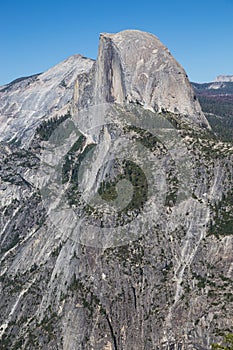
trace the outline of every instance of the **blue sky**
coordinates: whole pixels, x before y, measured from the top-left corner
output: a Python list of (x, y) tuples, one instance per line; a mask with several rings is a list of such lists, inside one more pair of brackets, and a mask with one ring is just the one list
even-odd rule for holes
[(0, 60), (0, 86), (16, 78), (29, 75), (46, 70), (71, 55), (78, 53), (88, 57), (95, 58), (97, 54), (99, 36), (99, 32), (116, 32), (126, 29), (139, 29), (153, 33), (166, 45), (177, 60), (182, 64), (191, 80), (198, 82), (212, 81), (218, 74), (233, 74), (233, 0), (184, 0), (144, 0), (139, 1), (135, 0), (102, 1), (82, 0), (4, 0), (0, 2), (1, 47)]

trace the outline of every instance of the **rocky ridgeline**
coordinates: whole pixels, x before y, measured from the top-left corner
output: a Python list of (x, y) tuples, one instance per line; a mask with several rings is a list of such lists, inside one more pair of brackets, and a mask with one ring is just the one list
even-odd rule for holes
[[(138, 31), (126, 31), (116, 34), (101, 34), (97, 62), (76, 55), (42, 74), (16, 81), (0, 88), (0, 119), (1, 141), (0, 174), (1, 270), (0, 277), (1, 299), (1, 349), (65, 349), (96, 350), (209, 349), (211, 343), (218, 340), (221, 334), (232, 331), (233, 308), (232, 289), (233, 266), (232, 255), (232, 209), (233, 143), (220, 141), (212, 132), (183, 69), (155, 36)], [(121, 206), (129, 198), (129, 203)]]
[(233, 82), (233, 75), (219, 75), (219, 77), (218, 75), (214, 81), (217, 82)]

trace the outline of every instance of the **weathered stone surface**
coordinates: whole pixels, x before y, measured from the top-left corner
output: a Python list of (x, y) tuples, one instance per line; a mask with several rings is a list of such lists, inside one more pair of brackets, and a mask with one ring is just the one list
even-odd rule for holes
[(80, 85), (80, 93), (78, 103), (79, 106), (83, 107), (89, 103), (97, 104), (107, 102), (114, 102), (121, 103), (130, 102), (137, 103), (147, 108), (157, 112), (166, 111), (187, 116), (188, 120), (200, 125), (208, 126), (208, 122), (202, 112), (198, 101), (195, 96), (184, 69), (180, 65), (173, 57), (165, 46), (154, 35), (135, 30), (127, 30), (116, 34), (101, 34), (100, 39), (98, 59), (90, 75), (79, 77)]
[(93, 60), (85, 58), (80, 55), (74, 55), (42, 74), (16, 81), (0, 88), (0, 141), (8, 140), (20, 140), (23, 145), (29, 145), (36, 128), (42, 121), (52, 117), (59, 116), (66, 114), (72, 100), (75, 86), (78, 74), (88, 71), (93, 64)]
[[(232, 252), (233, 244), (231, 226), (232, 218), (233, 144), (220, 142), (205, 128), (200, 127), (201, 123), (207, 124), (195, 102), (184, 72), (173, 75), (178, 66), (160, 42), (149, 34), (133, 31), (128, 31), (114, 35), (102, 35), (99, 56), (96, 64), (79, 56), (74, 57), (45, 73), (3, 88), (0, 92), (0, 102), (3, 113), (1, 126), (5, 133), (0, 146), (0, 248), (0, 281), (1, 305), (0, 325), (1, 349), (118, 350), (158, 350), (209, 349), (212, 342), (218, 340), (219, 332), (232, 330), (233, 310), (232, 290), (233, 268)], [(98, 193), (98, 189), (109, 183), (110, 191), (102, 192), (102, 198), (111, 205), (117, 192), (112, 184), (115, 178), (121, 179), (122, 174), (131, 179), (136, 195), (130, 209), (111, 217), (112, 221), (104, 220), (108, 213), (104, 205), (102, 211), (88, 207), (83, 196), (86, 188)], [(179, 85), (179, 90), (174, 97), (179, 113), (154, 113), (155, 102), (160, 110), (175, 107), (168, 93)], [(126, 233), (121, 245), (117, 231), (138, 217), (132, 237)], [(54, 207), (49, 207), (43, 186), (49, 183)], [(65, 156), (61, 182), (54, 168)], [(124, 159), (126, 153), (131, 154), (135, 165), (130, 164), (124, 173)], [(77, 177), (79, 167), (86, 159), (86, 176)], [(37, 111), (24, 120), (28, 106), (36, 105)], [(149, 60), (142, 68), (132, 69), (139, 59)], [(138, 78), (145, 70), (149, 80), (143, 86)], [(155, 89), (149, 90), (153, 81), (158, 81), (164, 94)], [(157, 129), (148, 129), (149, 119), (157, 121)], [(62, 115), (71, 112), (66, 119), (51, 120), (56, 114)], [(150, 44), (156, 47), (160, 64), (151, 61), (156, 54)], [(86, 157), (94, 143), (96, 158)], [(105, 229), (106, 236), (95, 236), (96, 229)], [(18, 101), (15, 112), (8, 112), (7, 105), (11, 106)], [(70, 211), (80, 219), (76, 228)], [(51, 121), (46, 123), (35, 133), (38, 123), (45, 120)], [(165, 198), (157, 215), (159, 197)], [(127, 39), (134, 37), (128, 43), (130, 56), (126, 57)], [(113, 124), (104, 116), (107, 111), (114, 120)], [(58, 202), (63, 194), (66, 204)], [(155, 182), (154, 187), (146, 186), (150, 181)], [(106, 102), (114, 102), (107, 110)], [(164, 84), (167, 78), (172, 86)], [(147, 91), (153, 91), (151, 100)], [(85, 134), (80, 136), (76, 128)], [(12, 140), (15, 129), (16, 141)], [(146, 49), (142, 48), (144, 37)], [(50, 175), (52, 183), (46, 182)], [(89, 107), (86, 112), (78, 111)], [(79, 140), (72, 148), (73, 141)]]

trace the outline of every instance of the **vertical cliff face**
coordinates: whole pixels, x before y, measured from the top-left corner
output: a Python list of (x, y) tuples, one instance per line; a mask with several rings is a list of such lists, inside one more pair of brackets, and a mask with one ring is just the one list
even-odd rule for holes
[[(100, 39), (98, 58), (90, 79), (93, 90), (91, 97), (92, 103), (96, 104), (100, 102), (137, 103), (145, 108), (156, 112), (167, 111), (177, 114), (185, 115), (191, 122), (208, 127), (208, 123), (202, 112), (198, 101), (195, 96), (185, 72), (178, 62), (174, 59), (167, 48), (154, 35), (134, 30), (129, 30), (114, 34), (101, 34)], [(84, 106), (84, 102), (88, 99), (86, 95), (81, 94), (79, 100), (80, 106)]]
[(1, 320), (0, 333), (2, 349), (116, 350), (193, 349), (208, 349), (221, 333), (231, 331), (233, 326), (232, 300), (233, 259), (232, 221), (233, 143), (222, 143), (212, 133), (189, 84), (185, 72), (155, 36), (137, 31), (126, 31), (116, 34), (102, 34), (100, 40), (99, 53), (96, 63), (77, 55), (42, 74), (0, 88), (1, 123), (0, 164), (0, 205), (1, 251), (0, 256)]

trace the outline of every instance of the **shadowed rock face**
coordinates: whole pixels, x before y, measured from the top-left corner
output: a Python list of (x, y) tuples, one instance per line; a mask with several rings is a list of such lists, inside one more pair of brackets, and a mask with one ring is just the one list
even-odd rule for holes
[(117, 34), (101, 34), (97, 61), (90, 60), (79, 55), (75, 55), (62, 62), (44, 73), (30, 77), (17, 80), (0, 88), (0, 140), (20, 140), (21, 144), (29, 145), (33, 133), (40, 122), (49, 116), (53, 117), (63, 115), (72, 107), (74, 112), (92, 105), (106, 102), (127, 103), (137, 103), (147, 109), (158, 112), (167, 111), (185, 116), (192, 123), (208, 127), (209, 125), (201, 110), (199, 103), (196, 99), (185, 72), (171, 55), (166, 47), (154, 35), (134, 30), (128, 30)]
[[(94, 62), (79, 56), (74, 56), (42, 74), (15, 82), (0, 89), (0, 292), (0, 348), (4, 350), (14, 349), (31, 350), (197, 350), (209, 349), (212, 342), (219, 340), (218, 334), (232, 330), (233, 310), (232, 288), (233, 268), (232, 254), (233, 248), (232, 223), (233, 143), (221, 143), (210, 131), (200, 126), (208, 126), (195, 99), (184, 71), (157, 38), (150, 34), (137, 31), (126, 31), (121, 33), (101, 35), (98, 59)], [(89, 202), (93, 190), (96, 197)]]
[(151, 34), (135, 30), (127, 30), (116, 34), (101, 34), (100, 39), (98, 59), (91, 74), (89, 76), (89, 83), (92, 87), (92, 92), (86, 90), (86, 80), (83, 86), (81, 77), (80, 81), (82, 88), (80, 92), (79, 101), (80, 107), (85, 106), (86, 102), (96, 104), (102, 102), (115, 102), (120, 103), (131, 102), (140, 104), (146, 108), (156, 112), (167, 111), (177, 114), (185, 115), (191, 122), (208, 127), (208, 122), (203, 114), (184, 70), (158, 38)]

